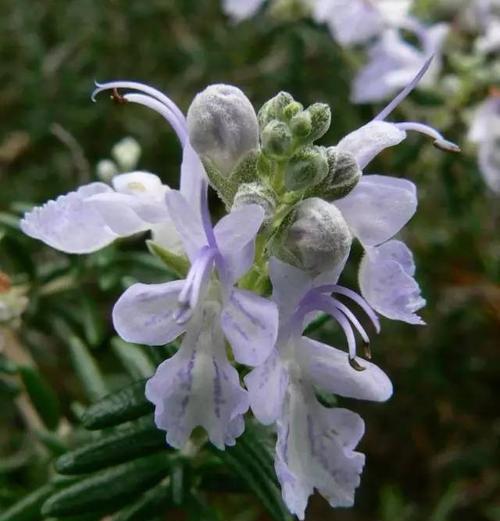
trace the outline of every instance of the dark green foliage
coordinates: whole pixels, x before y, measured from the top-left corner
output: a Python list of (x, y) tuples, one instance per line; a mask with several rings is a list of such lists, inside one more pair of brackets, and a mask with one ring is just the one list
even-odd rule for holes
[[(211, 82), (228, 82), (241, 87), (257, 107), (284, 89), (304, 104), (329, 103), (333, 116), (329, 132), (317, 143), (326, 147), (373, 117), (381, 107), (355, 106), (349, 102), (349, 87), (355, 70), (365, 61), (360, 50), (344, 50), (333, 42), (327, 30), (305, 19), (287, 23), (263, 14), (236, 27), (221, 14), (220, 1), (179, 0), (123, 1), (2, 0), (0, 4), (0, 115), (0, 269), (28, 291), (30, 303), (18, 329), (12, 329), (29, 361), (21, 362), (35, 368), (57, 397), (61, 413), (58, 430), (47, 432), (42, 426), (55, 425), (57, 416), (30, 400), (9, 353), (0, 353), (0, 521), (41, 521), (39, 506), (55, 485), (65, 488), (75, 485), (75, 480), (53, 474), (53, 461), (68, 447), (75, 452), (121, 431), (107, 429), (151, 414), (152, 406), (144, 398), (144, 381), (130, 384), (129, 375), (142, 364), (126, 367), (111, 348), (111, 307), (123, 290), (134, 282), (165, 282), (172, 278), (171, 270), (144, 250), (143, 237), (126, 239), (90, 256), (65, 256), (19, 233), (19, 218), (24, 210), (93, 180), (96, 161), (109, 156), (112, 145), (125, 135), (133, 135), (144, 149), (139, 167), (156, 173), (171, 186), (177, 188), (181, 150), (173, 133), (159, 117), (140, 108), (115, 105), (104, 95), (94, 105), (89, 98), (94, 79), (131, 78), (160, 87), (186, 111), (193, 96)], [(463, 155), (444, 155), (418, 135), (381, 154), (364, 172), (401, 176), (417, 183), (420, 208), (401, 236), (415, 253), (417, 276), (429, 305), (422, 314), (428, 325), (421, 329), (383, 319), (379, 337), (363, 322), (372, 339), (374, 362), (384, 368), (394, 382), (395, 394), (389, 403), (378, 406), (355, 404), (368, 428), (360, 449), (368, 456), (354, 510), (330, 510), (323, 501), (313, 501), (307, 515), (308, 521), (445, 521), (495, 521), (499, 520), (498, 411), (495, 401), (500, 371), (498, 362), (500, 262), (498, 198), (486, 190), (478, 170), (474, 147), (465, 142), (470, 111), (497, 82), (477, 76), (466, 53), (473, 46), (473, 33), (460, 34), (458, 2), (416, 1), (423, 21), (453, 21), (444, 73), (451, 84), (458, 78), (462, 85), (454, 94), (442, 88), (417, 91), (390, 117), (395, 121), (418, 120), (434, 125), (464, 147)], [(244, 442), (222, 454), (203, 446), (191, 465), (183, 465), (183, 515), (191, 521), (213, 521), (270, 519), (260, 508), (261, 502), (279, 514), (278, 497), (270, 461), (256, 468), (255, 448), (247, 455)], [(343, 349), (336, 327), (319, 317), (306, 332)], [(356, 290), (358, 245), (340, 283)], [(91, 433), (81, 428), (78, 412), (98, 397), (124, 386), (124, 390), (92, 406), (83, 418)], [(162, 514), (143, 514), (143, 521), (156, 521), (181, 517), (170, 511), (171, 493)], [(157, 365), (176, 350), (170, 347), (143, 350)], [(103, 516), (83, 514), (60, 518), (69, 521), (100, 521)], [(118, 509), (131, 512), (146, 496), (138, 494)], [(73, 136), (76, 147), (67, 147), (55, 122)], [(297, 135), (308, 132), (308, 121), (295, 121), (292, 126)], [(55, 317), (67, 324), (70, 334), (56, 333)], [(212, 195), (210, 203), (215, 216), (222, 214), (222, 204)], [(32, 423), (19, 404), (29, 404), (36, 422)], [(165, 471), (159, 486), (166, 486), (171, 473)], [(219, 463), (207, 469), (203, 464), (216, 458)], [(352, 402), (339, 398), (339, 405), (350, 407)], [(322, 396), (323, 403), (330, 404), (330, 396)]]
[(125, 462), (152, 452), (165, 451), (165, 435), (156, 428), (150, 417), (132, 423), (115, 432), (100, 437), (95, 441), (73, 451), (68, 452), (56, 460), (55, 469), (62, 474), (80, 474), (95, 471), (118, 463)]
[(134, 461), (125, 463), (90, 475), (51, 496), (43, 505), (41, 514), (55, 516), (64, 516), (76, 514), (107, 511), (111, 512), (126, 503), (133, 497), (162, 479), (170, 465), (170, 459), (166, 454), (160, 455), (154, 454)]
[(144, 389), (146, 380), (142, 380), (130, 384), (119, 391), (107, 396), (98, 402), (92, 405), (85, 413), (82, 419), (84, 426), (88, 429), (100, 429), (115, 426), (127, 421), (136, 419), (149, 413), (153, 410), (153, 406), (146, 398), (144, 394)]
[(52, 430), (56, 429), (59, 422), (60, 414), (59, 402), (55, 393), (45, 380), (35, 368), (23, 365), (18, 367), (18, 372), (24, 385), (30, 399), (47, 428)]

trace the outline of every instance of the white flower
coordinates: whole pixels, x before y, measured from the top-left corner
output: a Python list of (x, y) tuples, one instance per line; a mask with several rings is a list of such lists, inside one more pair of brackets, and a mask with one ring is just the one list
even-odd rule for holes
[(490, 97), (481, 104), (476, 110), (469, 132), (469, 140), (478, 145), (479, 149), (479, 168), (484, 180), (490, 189), (496, 193), (500, 193), (500, 96), (494, 92)]
[(388, 99), (410, 82), (430, 56), (434, 56), (434, 60), (421, 83), (425, 87), (433, 86), (441, 69), (441, 48), (449, 30), (448, 24), (439, 24), (426, 28), (413, 19), (410, 27), (415, 33), (419, 41), (419, 47), (415, 47), (404, 40), (398, 30), (392, 29), (386, 31), (370, 50), (368, 63), (358, 73), (353, 84), (352, 99), (354, 103), (369, 103), (381, 101)]
[(318, 22), (327, 24), (333, 37), (342, 45), (347, 45), (363, 43), (380, 34), (385, 28), (400, 25), (406, 18), (413, 0), (313, 0), (313, 18)]

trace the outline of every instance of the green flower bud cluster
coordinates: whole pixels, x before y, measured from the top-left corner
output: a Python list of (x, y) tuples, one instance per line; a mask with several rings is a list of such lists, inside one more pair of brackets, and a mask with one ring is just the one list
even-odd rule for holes
[(228, 209), (255, 203), (264, 209), (265, 215), (260, 252), (262, 263), (271, 254), (302, 269), (315, 273), (333, 269), (343, 263), (350, 249), (351, 235), (340, 212), (330, 203), (343, 197), (355, 187), (361, 176), (361, 171), (353, 155), (333, 147), (318, 146), (314, 142), (324, 136), (331, 124), (331, 112), (328, 104), (316, 103), (306, 108), (288, 93), (281, 92), (264, 104), (256, 116), (249, 101), (238, 88), (215, 84), (196, 97), (188, 113), (189, 140), (202, 159), (211, 184), (215, 187)]

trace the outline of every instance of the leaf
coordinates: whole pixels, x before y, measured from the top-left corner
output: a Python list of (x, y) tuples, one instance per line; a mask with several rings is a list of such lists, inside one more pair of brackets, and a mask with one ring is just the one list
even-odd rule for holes
[(33, 492), (25, 497), (5, 511), (0, 514), (0, 521), (39, 521), (40, 517), (40, 507), (53, 491), (55, 487), (51, 484), (48, 484), (37, 489)]
[(161, 483), (145, 493), (142, 497), (113, 517), (113, 521), (143, 521), (151, 519), (158, 514), (162, 514), (171, 502), (172, 495), (171, 490), (170, 479), (168, 478)]
[(147, 240), (146, 243), (150, 253), (161, 260), (167, 268), (181, 278), (185, 278), (189, 270), (189, 262), (187, 258), (173, 253), (152, 240)]
[(106, 328), (103, 316), (104, 315), (99, 309), (95, 302), (91, 300), (88, 296), (84, 295), (81, 300), (81, 304), (79, 310), (81, 317), (85, 338), (91, 347), (96, 347), (100, 345), (104, 339), (106, 332)]
[(128, 343), (117, 337), (114, 337), (111, 341), (111, 345), (114, 353), (118, 357), (129, 374), (133, 379), (151, 377), (155, 371), (155, 366), (145, 352), (145, 348), (134, 344)]
[(128, 421), (133, 420), (151, 413), (154, 409), (153, 405), (145, 398), (145, 386), (146, 380), (141, 380), (128, 385), (120, 390), (108, 395), (89, 407), (83, 416), (82, 421), (85, 428), (92, 430), (115, 426)]
[(54, 325), (59, 335), (68, 346), (73, 367), (83, 387), (88, 398), (92, 401), (99, 399), (109, 393), (103, 377), (94, 359), (89, 350), (82, 340), (74, 334), (70, 327), (62, 321), (55, 319)]
[(60, 408), (58, 398), (56, 394), (41, 374), (33, 367), (26, 365), (18, 366), (18, 372), (33, 406), (46, 427), (51, 430), (55, 430), (59, 424), (60, 414)]
[(223, 451), (216, 452), (216, 448), (211, 448), (223, 462), (227, 464), (236, 475), (240, 477), (255, 494), (275, 521), (291, 521), (292, 518), (282, 500), (281, 491), (274, 472), (273, 458), (267, 444), (263, 439), (262, 430), (249, 423), (245, 432), (237, 441), (236, 445)]
[(81, 474), (96, 471), (120, 463), (127, 462), (157, 451), (165, 451), (167, 448), (164, 434), (155, 427), (152, 418), (148, 417), (132, 423), (121, 429), (110, 434), (106, 434), (94, 441), (65, 454), (57, 459), (55, 463), (55, 469), (62, 474)]
[(155, 454), (101, 471), (84, 478), (76, 483), (54, 494), (45, 501), (42, 508), (42, 514), (46, 516), (64, 516), (87, 513), (100, 512), (113, 512), (127, 504), (130, 500), (162, 479), (167, 472), (170, 465), (170, 457)]

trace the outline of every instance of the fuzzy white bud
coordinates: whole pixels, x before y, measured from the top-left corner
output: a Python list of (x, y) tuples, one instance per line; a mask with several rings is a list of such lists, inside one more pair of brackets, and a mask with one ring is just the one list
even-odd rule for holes
[(189, 136), (191, 144), (198, 154), (208, 157), (220, 171), (223, 175), (229, 175), (240, 159), (250, 151), (258, 148), (259, 131), (256, 113), (250, 101), (241, 90), (233, 86), (221, 84), (216, 84), (208, 87), (195, 97), (188, 111), (187, 118)]
[(279, 230), (273, 245), (273, 253), (279, 258), (301, 269), (317, 274), (342, 267), (349, 253), (352, 241), (352, 236), (346, 222), (341, 213), (334, 205), (319, 198), (309, 198), (297, 204)]

